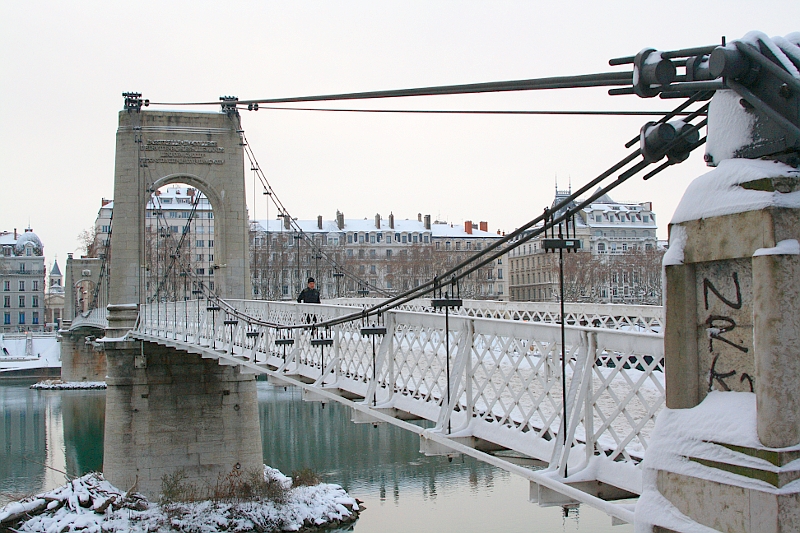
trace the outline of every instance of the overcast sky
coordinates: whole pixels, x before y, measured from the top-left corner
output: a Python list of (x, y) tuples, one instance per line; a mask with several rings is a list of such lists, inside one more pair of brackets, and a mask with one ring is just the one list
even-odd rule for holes
[[(0, 231), (31, 226), (44, 241), (48, 267), (56, 254), (62, 266), (68, 252), (76, 251), (78, 233), (92, 225), (102, 198), (113, 196), (115, 134), (123, 91), (138, 91), (154, 102), (216, 101), (221, 94), (253, 99), (522, 79), (620, 70), (607, 64), (612, 57), (632, 55), (646, 47), (667, 50), (719, 43), (723, 34), (733, 40), (754, 29), (777, 36), (800, 30), (800, 1), (634, 2), (413, 1), (239, 2), (234, 1), (46, 2), (0, 2), (0, 172), (3, 200), (0, 210)], [(461, 224), (465, 219), (488, 221), (490, 230), (511, 231), (540, 213), (552, 200), (556, 176), (560, 187), (580, 186), (628, 154), (623, 144), (636, 135), (647, 118), (358, 114), (263, 110), (242, 113), (243, 127), (264, 172), (293, 217), (333, 219), (338, 208), (349, 218), (383, 216), (415, 218), (418, 212)], [(607, 95), (605, 88), (482, 95), (394, 99), (337, 105), (387, 109), (664, 110), (676, 106), (676, 101)], [(659, 220), (659, 238), (666, 238), (667, 224), (689, 181), (706, 171), (700, 152), (690, 160), (646, 182), (636, 178), (611, 195), (615, 200), (652, 201)], [(247, 172), (250, 215), (265, 219), (268, 207), (259, 191), (253, 204), (253, 175)]]

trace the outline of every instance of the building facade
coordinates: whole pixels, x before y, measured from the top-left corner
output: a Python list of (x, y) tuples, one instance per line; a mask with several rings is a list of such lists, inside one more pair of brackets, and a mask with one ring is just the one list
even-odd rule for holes
[(0, 324), (0, 332), (40, 332), (45, 330), (44, 310), (45, 276), (43, 246), (41, 241), (31, 228), (27, 228), (23, 233), (5, 231), (0, 233), (0, 292), (2, 296), (2, 324)]
[[(400, 219), (391, 214), (385, 219), (378, 215), (371, 219), (347, 219), (338, 211), (335, 220), (325, 220), (320, 216), (315, 220), (261, 220), (251, 224), (251, 268), (254, 298), (290, 299), (295, 297), (309, 277), (314, 277), (323, 298), (395, 295), (423, 284), (498, 241), (502, 236), (488, 232), (488, 223), (466, 221), (463, 226), (432, 220), (430, 216), (418, 214), (417, 219)], [(507, 296), (505, 257), (501, 257), (465, 276), (455, 287), (445, 284), (443, 290), (454, 291), (463, 298), (504, 300)]]
[[(656, 217), (651, 202), (634, 203), (613, 201), (607, 194), (577, 212), (569, 233), (582, 243), (578, 252), (564, 254), (564, 301), (616, 303), (660, 304), (661, 294), (660, 278), (662, 249), (658, 246)], [(541, 240), (552, 235), (548, 232), (532, 238), (509, 252), (510, 300), (515, 301), (559, 301), (560, 291), (558, 253), (549, 253), (544, 250)], [(570, 195), (571, 191), (557, 191), (552, 206), (557, 204)], [(541, 229), (540, 225), (523, 234), (521, 238)]]
[[(346, 219), (338, 212), (335, 220), (289, 220), (285, 217), (251, 222), (250, 236), (250, 267), (253, 297), (267, 299), (294, 299), (310, 277), (315, 277), (323, 298), (391, 295), (418, 286), (500, 239), (500, 235), (488, 232), (488, 223), (466, 221), (463, 226), (437, 221), (419, 214), (416, 219), (400, 219), (391, 214), (384, 220), (379, 214), (370, 219)], [(211, 205), (199, 190), (183, 185), (171, 185), (153, 192), (145, 217), (146, 252), (150, 257), (149, 264), (168, 264), (172, 255), (195, 274), (184, 292), (189, 295), (198, 281), (213, 291), (215, 271), (221, 267), (215, 260), (214, 217)], [(508, 299), (505, 257), (501, 257), (467, 276), (456, 288), (463, 298)], [(87, 256), (100, 257), (113, 253), (109, 247), (113, 215), (113, 200), (103, 199), (95, 223), (93, 240), (87, 247)], [(145, 291), (151, 297), (181, 299), (179, 279), (175, 295), (165, 294), (157, 281), (165, 273), (147, 270)]]

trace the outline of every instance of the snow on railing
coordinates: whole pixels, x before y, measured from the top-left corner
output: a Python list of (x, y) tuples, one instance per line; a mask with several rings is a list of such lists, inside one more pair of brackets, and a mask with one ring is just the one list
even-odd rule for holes
[[(579, 325), (604, 328), (659, 333), (663, 332), (664, 316), (663, 306), (587, 303), (565, 303), (565, 316), (567, 325)], [(509, 302), (489, 300), (465, 300), (461, 308), (450, 310), (451, 314), (481, 318), (494, 318), (549, 323), (557, 323), (560, 316), (560, 304), (556, 302)], [(331, 304), (367, 308), (378, 304), (384, 300), (376, 298), (339, 298), (325, 302)], [(400, 310), (443, 313), (443, 309), (433, 309), (428, 298), (420, 298), (399, 306)]]
[[(656, 333), (583, 326), (565, 327), (567, 432), (569, 446), (561, 446), (562, 402), (560, 326), (545, 321), (449, 316), (449, 331), (445, 330), (445, 316), (436, 313), (396, 310), (382, 314), (381, 323), (388, 332), (378, 338), (361, 336), (360, 328), (369, 324), (358, 319), (326, 329), (310, 327), (280, 331), (246, 322), (203, 300), (142, 305), (134, 337), (170, 342), (179, 349), (197, 345), (241, 364), (246, 372), (272, 371), (313, 382), (317, 386), (345, 391), (364, 398), (364, 403), (380, 410), (394, 410), (436, 422), (436, 430), (456, 436), (476, 437), (540, 460), (563, 472), (570, 453), (583, 455), (569, 460), (571, 474), (597, 460), (636, 464), (643, 458), (656, 415), (665, 403), (663, 364), (663, 335)], [(274, 323), (307, 325), (352, 313), (352, 307), (245, 300), (227, 300), (242, 316)], [(278, 340), (282, 338), (293, 340), (291, 346)]]

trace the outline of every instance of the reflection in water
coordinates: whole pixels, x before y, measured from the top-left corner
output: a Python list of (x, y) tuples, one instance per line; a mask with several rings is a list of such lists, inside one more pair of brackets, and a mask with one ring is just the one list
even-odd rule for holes
[(300, 390), (290, 387), (286, 390), (259, 381), (259, 408), (263, 438), (264, 459), (266, 463), (287, 473), (309, 467), (320, 474), (327, 481), (334, 482), (355, 493), (377, 490), (384, 501), (388, 493), (396, 504), (405, 490), (420, 492), (423, 498), (432, 500), (445, 496), (455, 487), (468, 486), (474, 491), (491, 489), (494, 484), (494, 477), (508, 478), (510, 474), (468, 457), (458, 457), (451, 464), (445, 457), (426, 457), (419, 453), (419, 436), (389, 424), (355, 424), (350, 422), (350, 409), (334, 402), (326, 405), (300, 401)]
[(44, 476), (44, 468), (47, 458), (46, 400), (38, 395), (26, 394), (28, 383), (15, 386), (0, 386), (0, 417), (2, 421), (0, 428), (0, 479), (2, 479), (2, 491), (14, 494), (27, 494), (43, 484)]
[(259, 381), (258, 391), (265, 463), (288, 473), (304, 468), (310, 468), (321, 474), (325, 481), (341, 484), (354, 496), (365, 501), (367, 509), (353, 526), (356, 533), (383, 533), (417, 531), (456, 532), (460, 533), (493, 531), (550, 533), (579, 532), (630, 533), (631, 526), (611, 526), (611, 519), (601, 512), (585, 507), (566, 510), (559, 507), (543, 508), (528, 502), (529, 486), (527, 480), (468, 457), (459, 457), (450, 462), (445, 457), (426, 457), (419, 453), (419, 436), (391, 425), (352, 424), (348, 407), (336, 404), (303, 403), (299, 389), (278, 387)]
[(74, 476), (101, 469), (105, 402), (105, 391), (50, 391), (29, 389), (31, 382), (15, 382), (0, 385), (0, 498), (0, 506), (17, 497), (50, 489), (63, 484), (65, 480), (64, 472)]
[(105, 405), (105, 391), (99, 390), (87, 390), (74, 395), (74, 391), (63, 391), (61, 397), (61, 408), (63, 416), (63, 431), (66, 453), (66, 464), (67, 470), (71, 475), (102, 470), (104, 435)]
[[(302, 402), (299, 389), (274, 387), (265, 382), (258, 382), (258, 394), (265, 463), (288, 473), (304, 468), (312, 468), (327, 481), (340, 484), (357, 497), (365, 501), (367, 509), (352, 528), (357, 533), (424, 531), (470, 533), (492, 531), (538, 533), (593, 532), (630, 533), (632, 526), (612, 527), (610, 517), (587, 506), (565, 512), (561, 507), (542, 508), (528, 502), (528, 481), (468, 457), (459, 457), (450, 462), (444, 457), (426, 457), (419, 453), (419, 436), (387, 424), (377, 426), (352, 424), (348, 409), (340, 405)], [(0, 507), (21, 494), (31, 494), (63, 484), (65, 477), (54, 468), (75, 475), (102, 468), (105, 391), (38, 391), (27, 388), (30, 383), (0, 384)]]

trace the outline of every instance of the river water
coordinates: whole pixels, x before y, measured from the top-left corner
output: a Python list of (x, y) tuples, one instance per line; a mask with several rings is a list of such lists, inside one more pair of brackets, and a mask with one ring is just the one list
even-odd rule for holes
[[(340, 484), (354, 496), (364, 501), (366, 508), (353, 528), (356, 533), (384, 533), (417, 531), (456, 532), (597, 532), (630, 533), (632, 526), (611, 526), (611, 519), (603, 513), (587, 506), (566, 511), (560, 507), (543, 508), (528, 502), (528, 481), (470, 457), (457, 457), (451, 463), (445, 457), (426, 457), (419, 453), (419, 436), (387, 424), (377, 426), (352, 424), (348, 409), (340, 405), (302, 402), (299, 389), (278, 387), (259, 381), (258, 396), (265, 463), (289, 474), (295, 470), (310, 468), (320, 474), (324, 481)], [(0, 385), (0, 506), (14, 499), (64, 484), (65, 474), (78, 475), (102, 468), (105, 391), (40, 391), (28, 389), (30, 382), (7, 382)]]

